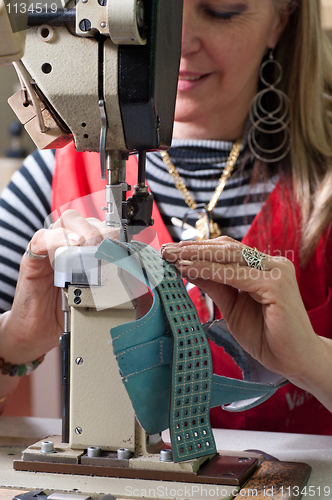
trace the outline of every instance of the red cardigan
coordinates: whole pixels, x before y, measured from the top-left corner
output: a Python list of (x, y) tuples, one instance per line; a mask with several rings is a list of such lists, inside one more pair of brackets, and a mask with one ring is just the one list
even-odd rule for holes
[[(284, 255), (293, 261), (301, 294), (315, 333), (332, 339), (332, 308), (331, 299), (332, 265), (332, 237), (322, 237), (314, 254), (307, 266), (303, 269), (299, 263), (299, 224), (291, 199), (290, 189), (278, 183), (266, 201), (262, 209), (254, 220), (242, 242), (272, 255)], [(268, 400), (257, 407), (240, 413), (229, 413), (218, 408), (211, 409), (211, 423), (213, 427), (320, 434), (332, 434), (332, 414), (310, 394), (289, 383)], [(100, 179), (99, 153), (79, 153), (75, 151), (73, 143), (56, 152), (56, 162), (53, 180), (52, 210), (54, 219), (58, 218), (61, 213), (69, 208), (74, 208), (86, 217), (94, 216), (103, 219), (104, 193), (105, 182)], [(153, 212), (154, 226), (145, 231), (147, 241), (159, 249), (161, 244), (173, 241), (154, 202)], [(239, 371), (222, 349), (211, 342), (210, 345), (215, 373), (236, 378), (240, 375)], [(131, 157), (127, 163), (126, 180), (133, 188), (137, 178), (137, 162), (135, 157)], [(200, 316), (202, 322), (206, 321), (206, 309), (198, 291), (194, 290), (191, 295)]]

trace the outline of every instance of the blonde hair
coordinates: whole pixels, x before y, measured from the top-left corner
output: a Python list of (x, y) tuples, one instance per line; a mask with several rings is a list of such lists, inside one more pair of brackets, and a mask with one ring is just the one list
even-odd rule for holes
[(290, 98), (291, 138), (291, 171), (295, 199), (301, 210), (301, 232), (302, 236), (300, 258), (304, 265), (313, 253), (323, 232), (330, 222), (332, 214), (332, 126), (331, 122), (332, 102), (332, 47), (327, 35), (321, 27), (321, 0), (272, 0), (279, 12), (288, 11), (290, 15), (288, 22), (279, 40), (275, 56), (283, 68), (283, 77), (280, 87)]

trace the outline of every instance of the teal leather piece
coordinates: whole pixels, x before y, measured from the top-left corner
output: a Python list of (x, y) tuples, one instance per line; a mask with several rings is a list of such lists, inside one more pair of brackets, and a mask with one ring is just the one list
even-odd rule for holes
[[(173, 341), (170, 336), (165, 336), (140, 345), (134, 346), (116, 354), (116, 358), (120, 369), (120, 374), (124, 379), (141, 372), (155, 368), (157, 366), (170, 365), (172, 361), (172, 345)], [(139, 368), (139, 372), (137, 369), (137, 359), (140, 359)]]
[[(153, 290), (154, 302), (150, 312), (134, 324), (125, 325), (112, 329), (111, 334), (114, 346), (114, 350), (123, 372), (130, 364), (129, 375), (122, 378), (132, 402), (138, 419), (145, 430), (149, 433), (159, 432), (169, 426), (173, 451), (173, 460), (177, 462), (216, 453), (216, 447), (209, 419), (210, 402), (212, 389), (212, 363), (210, 351), (205, 333), (199, 321), (197, 312), (185, 289), (182, 278), (174, 267), (162, 260), (160, 253), (148, 246), (138, 242), (124, 244), (105, 239), (96, 253), (96, 257), (107, 260), (130, 272), (144, 282)], [(172, 367), (165, 363), (165, 354), (160, 355), (160, 346), (167, 347), (167, 343), (153, 342), (153, 340), (165, 334), (169, 329), (173, 334)], [(139, 354), (142, 349), (149, 350), (151, 369), (147, 368), (146, 358), (142, 364), (142, 358)], [(139, 274), (137, 263), (127, 256), (129, 252), (139, 260), (143, 271)], [(163, 309), (158, 307), (158, 299), (154, 289), (155, 287), (163, 303)], [(163, 312), (165, 317), (156, 324), (156, 315)], [(135, 345), (127, 345), (130, 338), (134, 339)], [(170, 398), (166, 396), (170, 385)], [(137, 370), (135, 371), (135, 357), (137, 361)], [(167, 424), (165, 415), (169, 415)], [(135, 348), (141, 343), (142, 348)], [(152, 324), (156, 325), (157, 332)]]
[[(152, 281), (146, 273), (144, 273), (140, 262), (134, 254), (130, 252), (124, 244), (110, 240), (105, 240), (96, 253), (96, 257), (106, 260), (115, 264), (120, 268), (129, 272), (136, 278), (149, 286), (153, 296), (153, 303), (151, 308), (145, 316), (134, 322), (123, 324), (111, 329), (111, 334), (114, 353), (117, 359), (122, 379), (132, 403), (138, 420), (148, 434), (155, 434), (169, 428), (169, 410), (171, 379), (172, 336), (167, 332), (166, 321), (158, 294)], [(160, 352), (160, 340), (164, 349), (165, 338), (168, 350), (165, 358)], [(142, 356), (143, 351), (149, 348), (149, 356)]]
[(112, 262), (149, 286), (153, 295), (153, 305), (144, 317), (134, 322), (117, 326), (111, 330), (114, 351), (124, 383), (139, 421), (148, 434), (154, 434), (170, 428), (174, 459), (180, 461), (215, 452), (215, 445), (208, 418), (210, 407), (223, 406), (229, 411), (241, 411), (255, 406), (270, 397), (276, 390), (288, 381), (282, 380), (277, 383), (260, 383), (250, 379), (253, 373), (262, 380), (259, 370), (265, 370), (238, 345), (229, 332), (226, 324), (223, 320), (205, 325), (204, 329), (210, 338), (232, 355), (243, 371), (247, 380), (237, 380), (212, 374), (212, 365), (208, 343), (204, 330), (197, 320), (197, 313), (185, 290), (182, 279), (173, 267), (162, 261), (160, 254), (149, 247), (140, 243), (123, 244), (112, 240), (105, 240), (98, 249), (95, 257)]
[(212, 406), (221, 406), (229, 412), (236, 412), (246, 410), (254, 407), (263, 402), (271, 396), (281, 387), (288, 383), (285, 378), (267, 369), (256, 360), (239, 345), (229, 331), (228, 327), (224, 319), (204, 324), (204, 329), (209, 339), (219, 346), (223, 348), (228, 355), (230, 355), (243, 372), (243, 380), (238, 380), (225, 377), (220, 377), (214, 374)]
[(132, 323), (120, 325), (112, 329), (111, 334), (113, 343), (113, 347), (115, 354), (135, 346), (144, 344), (164, 336), (166, 333), (167, 329), (165, 325), (165, 320), (158, 293), (155, 289), (152, 290), (153, 298), (153, 303), (151, 308), (145, 316)]
[(237, 401), (248, 400), (247, 404), (241, 407), (238, 411), (251, 408), (257, 405), (258, 401), (255, 405), (253, 399), (259, 398), (262, 403), (261, 397), (262, 398), (266, 399), (276, 392), (279, 387), (273, 386), (266, 384), (244, 381), (221, 376), (214, 374), (213, 377), (213, 392), (212, 396), (211, 407), (215, 407), (227, 405)]

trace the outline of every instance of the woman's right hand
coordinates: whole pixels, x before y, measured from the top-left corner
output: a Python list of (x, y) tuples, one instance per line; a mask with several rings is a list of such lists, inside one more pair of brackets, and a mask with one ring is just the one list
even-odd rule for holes
[(59, 339), (63, 331), (63, 312), (61, 306), (61, 289), (54, 286), (54, 271), (52, 266), (55, 250), (60, 247), (69, 246), (99, 245), (106, 236), (118, 239), (118, 231), (111, 230), (101, 221), (97, 219), (84, 219), (77, 211), (69, 210), (62, 215), (53, 225), (51, 229), (41, 229), (35, 233), (30, 242), (29, 247), (33, 255), (25, 253), (22, 258), (18, 280), (12, 309), (3, 314), (0, 318), (1, 335), (0, 340), (0, 351), (2, 357), (12, 363), (25, 363), (37, 359), (59, 343)]

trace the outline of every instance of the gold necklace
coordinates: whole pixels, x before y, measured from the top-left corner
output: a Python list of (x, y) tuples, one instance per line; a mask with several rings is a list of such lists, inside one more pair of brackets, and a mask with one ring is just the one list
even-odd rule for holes
[[(221, 235), (221, 231), (219, 226), (212, 218), (212, 212), (215, 207), (220, 196), (224, 189), (226, 183), (232, 172), (239, 155), (241, 146), (242, 140), (238, 139), (234, 144), (227, 161), (225, 167), (210, 201), (206, 207), (206, 212), (201, 212), (201, 218), (196, 222), (195, 226), (197, 233), (195, 240), (200, 241), (206, 239), (207, 229), (209, 226), (210, 238), (215, 238)], [(160, 152), (163, 161), (174, 182), (175, 186), (181, 193), (186, 204), (193, 210), (197, 209), (197, 204), (190, 194), (181, 177), (178, 171), (170, 159), (169, 155), (165, 150)]]

